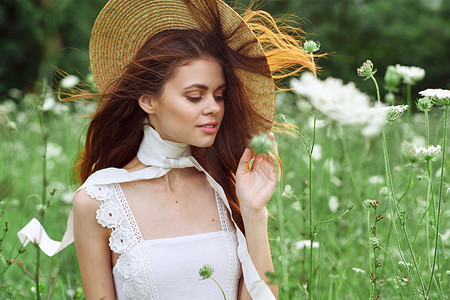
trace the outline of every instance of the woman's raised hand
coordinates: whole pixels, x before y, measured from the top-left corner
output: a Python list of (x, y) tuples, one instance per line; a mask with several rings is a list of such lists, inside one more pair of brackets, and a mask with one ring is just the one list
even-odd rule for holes
[[(240, 160), (236, 173), (236, 193), (239, 200), (242, 214), (253, 214), (266, 213), (266, 205), (270, 199), (275, 189), (277, 180), (277, 173), (275, 167), (276, 156), (271, 153), (269, 155), (257, 154), (254, 158), (252, 165), (249, 168), (249, 164), (253, 156), (252, 151), (248, 148), (246, 148)], [(278, 155), (273, 133), (268, 134), (273, 141), (275, 154)]]

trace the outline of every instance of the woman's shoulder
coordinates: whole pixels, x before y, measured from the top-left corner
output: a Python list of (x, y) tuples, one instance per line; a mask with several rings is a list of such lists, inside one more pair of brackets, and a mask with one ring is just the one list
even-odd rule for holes
[(101, 203), (91, 196), (85, 188), (78, 190), (75, 194), (73, 198), (73, 209), (75, 214), (84, 215), (92, 213), (97, 211), (100, 207)]

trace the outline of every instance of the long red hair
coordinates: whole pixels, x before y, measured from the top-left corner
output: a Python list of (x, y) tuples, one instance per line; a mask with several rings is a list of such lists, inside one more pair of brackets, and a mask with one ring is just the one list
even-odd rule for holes
[[(256, 38), (235, 50), (227, 46), (226, 42), (233, 34), (227, 36), (223, 33), (216, 1), (205, 0), (205, 5), (200, 9), (191, 7), (195, 14), (205, 14), (200, 20), (208, 20), (204, 30), (189, 29), (177, 30), (167, 30), (150, 37), (133, 58), (122, 76), (110, 84), (105, 93), (98, 95), (100, 101), (88, 128), (85, 146), (74, 167), (74, 174), (78, 182), (83, 182), (95, 171), (109, 167), (122, 168), (135, 157), (143, 137), (143, 128), (147, 115), (139, 106), (138, 100), (141, 95), (146, 94), (160, 96), (165, 83), (174, 73), (178, 66), (184, 65), (197, 58), (210, 57), (217, 59), (222, 66), (227, 86), (225, 93), (225, 113), (220, 129), (212, 146), (204, 149), (193, 149), (193, 154), (213, 178), (223, 187), (231, 207), (234, 220), (241, 230), (245, 231), (235, 190), (235, 173), (240, 158), (252, 135), (255, 122), (270, 128), (271, 120), (266, 120), (254, 111), (248, 99), (243, 84), (234, 70), (241, 69), (266, 76), (271, 76), (272, 70), (279, 73), (281, 69), (299, 65), (299, 70), (305, 66), (311, 68), (308, 56), (299, 48), (289, 55), (289, 59), (277, 59), (277, 57), (286, 57), (287, 44), (270, 48), (269, 63), (266, 56), (250, 56), (243, 53), (245, 48), (254, 43), (259, 43)], [(264, 31), (264, 44), (269, 45), (268, 33), (274, 31)], [(273, 33), (274, 41), (278, 39), (282, 32)], [(256, 19), (261, 22), (253, 13), (247, 20)], [(266, 20), (266, 14), (258, 14)], [(259, 24), (255, 28), (261, 28)]]

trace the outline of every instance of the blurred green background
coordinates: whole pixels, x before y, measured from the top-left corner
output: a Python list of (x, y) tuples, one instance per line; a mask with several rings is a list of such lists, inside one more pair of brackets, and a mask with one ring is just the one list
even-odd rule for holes
[[(328, 58), (319, 60), (319, 65), (323, 66), (322, 77), (332, 76), (342, 78), (345, 82), (356, 81), (356, 69), (365, 59), (371, 59), (379, 72), (380, 78), (389, 64), (413, 65), (424, 68), (426, 72), (425, 79), (416, 86), (417, 90), (428, 88), (450, 88), (450, 1), (442, 0), (268, 0), (257, 6), (277, 16), (284, 14), (294, 14), (311, 39), (319, 40), (322, 45), (321, 53), (329, 53)], [(55, 82), (62, 76), (55, 76), (58, 70), (84, 78), (89, 71), (88, 44), (91, 29), (96, 16), (107, 0), (0, 0), (0, 101), (9, 97), (13, 88), (26, 91), (33, 89), (36, 82), (48, 77)], [(238, 7), (249, 5), (250, 0), (228, 1)], [(359, 82), (359, 86), (363, 91), (372, 87)]]

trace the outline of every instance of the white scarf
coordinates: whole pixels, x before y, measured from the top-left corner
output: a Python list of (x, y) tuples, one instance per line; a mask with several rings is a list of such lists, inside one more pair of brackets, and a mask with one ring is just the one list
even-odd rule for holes
[[(135, 181), (162, 177), (173, 168), (179, 168), (194, 167), (198, 170), (204, 172), (208, 181), (212, 187), (220, 196), (231, 215), (231, 211), (230, 206), (222, 187), (208, 174), (190, 153), (190, 148), (188, 144), (176, 143), (163, 140), (158, 133), (151, 126), (144, 126), (144, 136), (137, 154), (138, 159), (148, 167), (138, 171), (130, 172), (124, 169), (114, 168), (108, 168), (100, 170), (92, 174), (78, 190), (87, 186)], [(23, 229), (18, 232), (18, 236), (24, 247), (31, 241), (38, 245), (45, 254), (52, 256), (73, 242), (73, 217), (71, 212), (68, 219), (66, 231), (61, 242), (50, 239), (42, 226), (37, 219), (33, 218)], [(238, 255), (242, 268), (245, 284), (248, 291), (253, 299), (263, 300), (276, 299), (267, 285), (260, 277), (252, 261), (248, 251), (245, 237), (232, 218), (235, 225), (238, 243)]]

